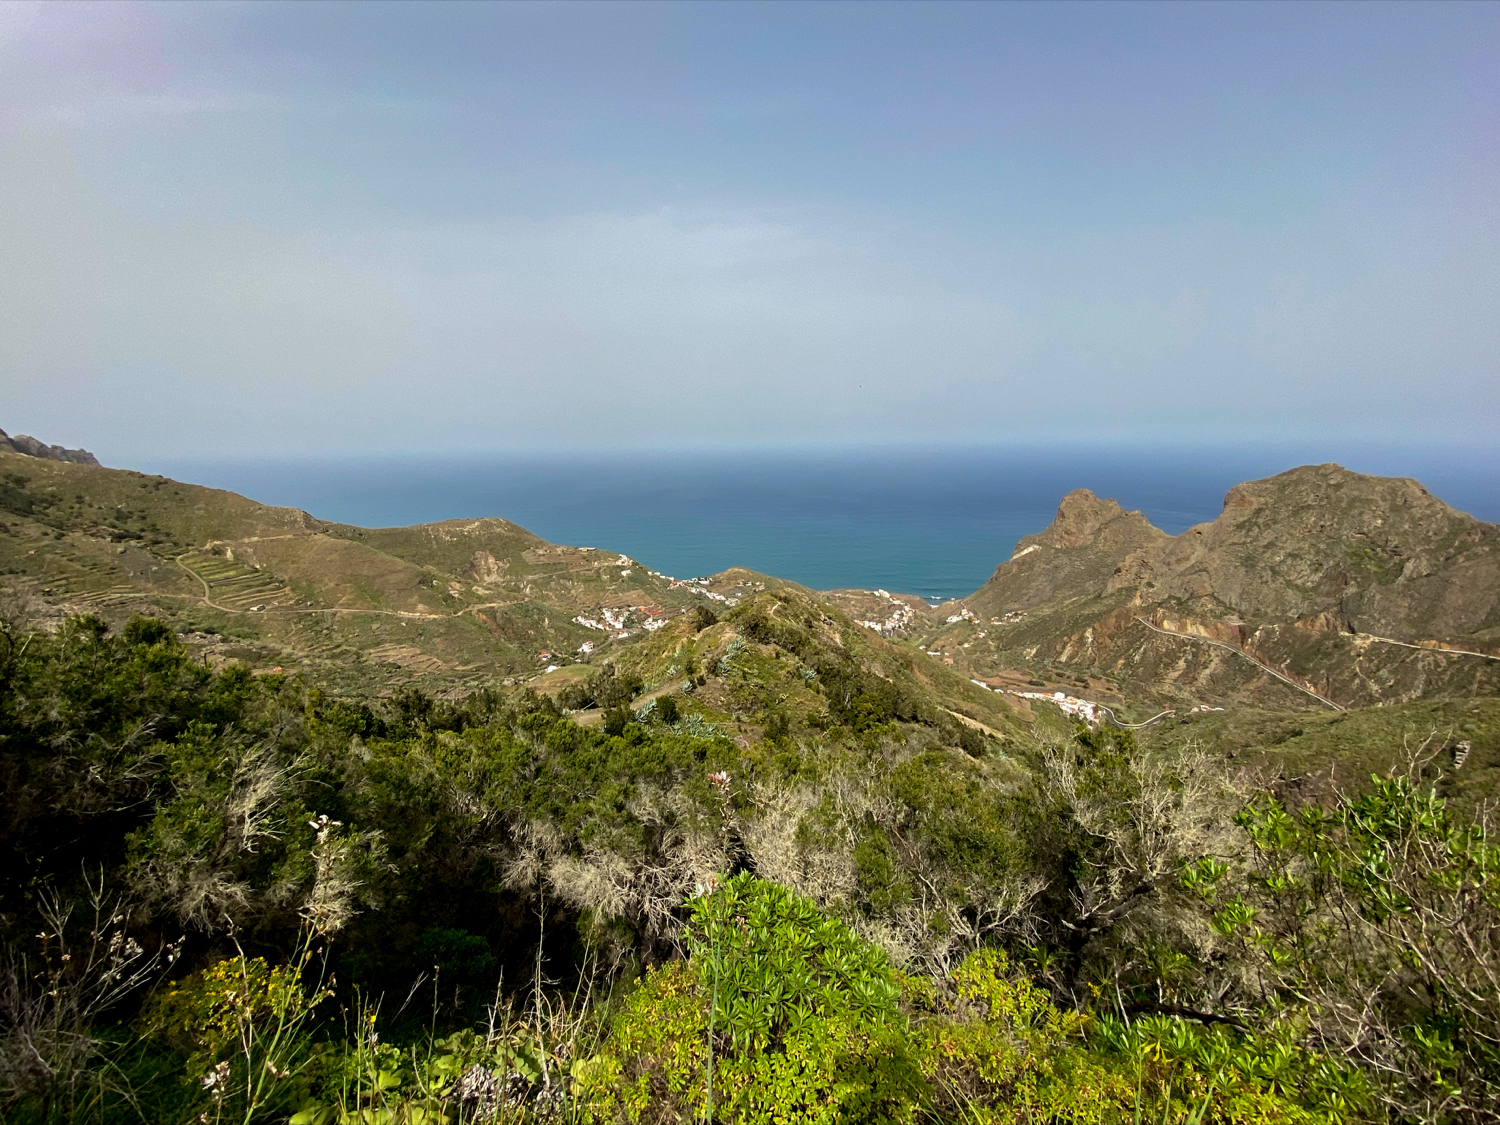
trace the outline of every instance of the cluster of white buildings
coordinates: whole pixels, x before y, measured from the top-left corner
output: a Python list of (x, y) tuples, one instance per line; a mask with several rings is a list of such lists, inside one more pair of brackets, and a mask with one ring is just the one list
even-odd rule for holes
[(976, 624), (979, 624), (979, 618), (970, 610), (965, 606), (961, 608), (959, 613), (947, 617), (946, 624), (954, 624), (966, 620)]
[[(648, 632), (654, 632), (666, 624), (667, 616), (664, 610), (656, 606), (628, 606), (624, 607), (602, 607), (597, 617), (575, 616), (572, 620), (581, 626), (613, 634), (616, 639), (625, 639), (632, 635), (631, 618), (635, 617), (638, 627)], [(592, 652), (592, 642), (585, 645)]]
[(1089, 701), (1070, 696), (1063, 692), (1046, 693), (1034, 692), (1014, 692), (1018, 697), (1054, 703), (1066, 714), (1080, 718), (1092, 726), (1097, 720), (1097, 712), (1099, 705)]
[(867, 592), (884, 599), (894, 607), (892, 614), (883, 621), (862, 620), (856, 623), (884, 636), (890, 636), (909, 625), (915, 616), (915, 612), (908, 603), (901, 601), (882, 588)]
[(994, 625), (1011, 624), (1019, 621), (1027, 615), (1023, 612), (1017, 611), (1009, 611), (1002, 616), (992, 618), (990, 624)]
[[(707, 588), (714, 580), (710, 577), (701, 577), (679, 580), (661, 574), (669, 583), (669, 588), (688, 587), (694, 592), (730, 607), (738, 606), (741, 599), (737, 596), (721, 594)], [(764, 583), (757, 582), (749, 584), (756, 592), (765, 590)]]
[(1036, 700), (1055, 704), (1066, 714), (1080, 718), (1090, 725), (1094, 725), (1098, 720), (1098, 713), (1103, 706), (1089, 701), (1070, 696), (1061, 691), (1049, 693), (1041, 692), (1008, 691), (998, 689), (978, 679), (971, 679), (971, 682), (986, 690), (1006, 693), (1030, 700)]
[(597, 618), (592, 618), (581, 615), (575, 616), (574, 622), (588, 628), (614, 634), (619, 639), (631, 635), (627, 628), (629, 615), (645, 607), (602, 607)]
[[(1093, 727), (1099, 720), (1101, 712), (1109, 712), (1111, 722), (1120, 723), (1106, 706), (1071, 696), (1059, 691), (1053, 693), (1010, 691), (994, 687), (978, 679), (971, 679), (972, 683), (986, 690), (1012, 695), (1030, 700), (1036, 700), (1055, 704), (1066, 714), (1078, 717)], [(1203, 704), (1190, 709), (1197, 712), (1223, 712), (1224, 708)], [(1169, 710), (1143, 723), (1132, 725), (1136, 727), (1149, 725), (1174, 712)], [(1128, 727), (1132, 724), (1121, 724)]]

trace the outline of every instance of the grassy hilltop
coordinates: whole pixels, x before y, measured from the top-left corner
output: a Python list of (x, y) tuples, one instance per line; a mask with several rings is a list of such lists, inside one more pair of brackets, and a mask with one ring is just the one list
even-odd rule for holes
[(99, 467), (85, 454), (6, 437), (0, 463), (0, 1122), (796, 1122), (1489, 1122), (1500, 1112), (1500, 856), (1480, 819), (1500, 777), (1500, 700), (1496, 688), (1497, 529), (1449, 510), (1416, 486), (1317, 466), (1235, 489), (1220, 519), (1172, 539), (1116, 505), (1080, 491), (971, 598), (939, 607), (888, 591), (815, 591), (740, 569), (681, 583), (614, 552), (553, 545), (498, 517), (366, 530), (167, 479)]

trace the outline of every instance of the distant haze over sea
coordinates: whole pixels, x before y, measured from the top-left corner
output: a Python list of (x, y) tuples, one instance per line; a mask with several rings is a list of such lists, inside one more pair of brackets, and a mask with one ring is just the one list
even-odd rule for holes
[(1174, 534), (1217, 515), (1230, 486), (1306, 463), (1335, 460), (1358, 472), (1415, 477), (1446, 502), (1484, 520), (1500, 522), (1500, 459), (1492, 452), (1411, 452), (1389, 447), (1316, 451), (1307, 447), (1203, 448), (1102, 447), (1084, 442), (1079, 448), (841, 450), (564, 451), (415, 458), (398, 457), (245, 461), (161, 460), (132, 467), (241, 493), (264, 503), (294, 506), (328, 520), (379, 528), (479, 516), (504, 517), (553, 542), (618, 550), (659, 571), (685, 578), (741, 565), (818, 588), (878, 587), (937, 600), (972, 594), (1012, 552), (1018, 539), (1045, 527), (1064, 493), (1082, 487), (1143, 512), (1157, 527)]

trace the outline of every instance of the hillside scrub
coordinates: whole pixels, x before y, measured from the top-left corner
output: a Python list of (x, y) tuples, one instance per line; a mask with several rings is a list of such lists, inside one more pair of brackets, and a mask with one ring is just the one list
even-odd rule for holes
[(1148, 752), (1117, 728), (1001, 745), (938, 713), (920, 679), (882, 649), (855, 659), (855, 642), (790, 598), (762, 599), (703, 631), (747, 687), (798, 683), (822, 708), (819, 727), (771, 692), (764, 738), (742, 746), (683, 707), (629, 710), (635, 671), (601, 673), (588, 687), (618, 721), (585, 728), (542, 695), (481, 693), (442, 703), (411, 689), (380, 700), (333, 696), (296, 678), (194, 664), (169, 628), (144, 617), (117, 631), (80, 617), (49, 633), (8, 626), (0, 634), (0, 939), (0, 1120), (394, 1122), (521, 1120), (626, 1121), (1486, 1121), (1500, 1110), (1500, 861), (1483, 827), (1449, 810), (1421, 777), (1382, 779), (1373, 792), (1295, 814), (1204, 751)]

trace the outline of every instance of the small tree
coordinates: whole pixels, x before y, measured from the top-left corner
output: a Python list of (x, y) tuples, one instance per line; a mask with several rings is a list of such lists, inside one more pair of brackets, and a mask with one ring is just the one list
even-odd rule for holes
[(611, 707), (605, 711), (602, 723), (602, 729), (607, 735), (618, 736), (623, 734), (627, 725), (633, 720), (633, 715), (629, 707), (622, 704)]

